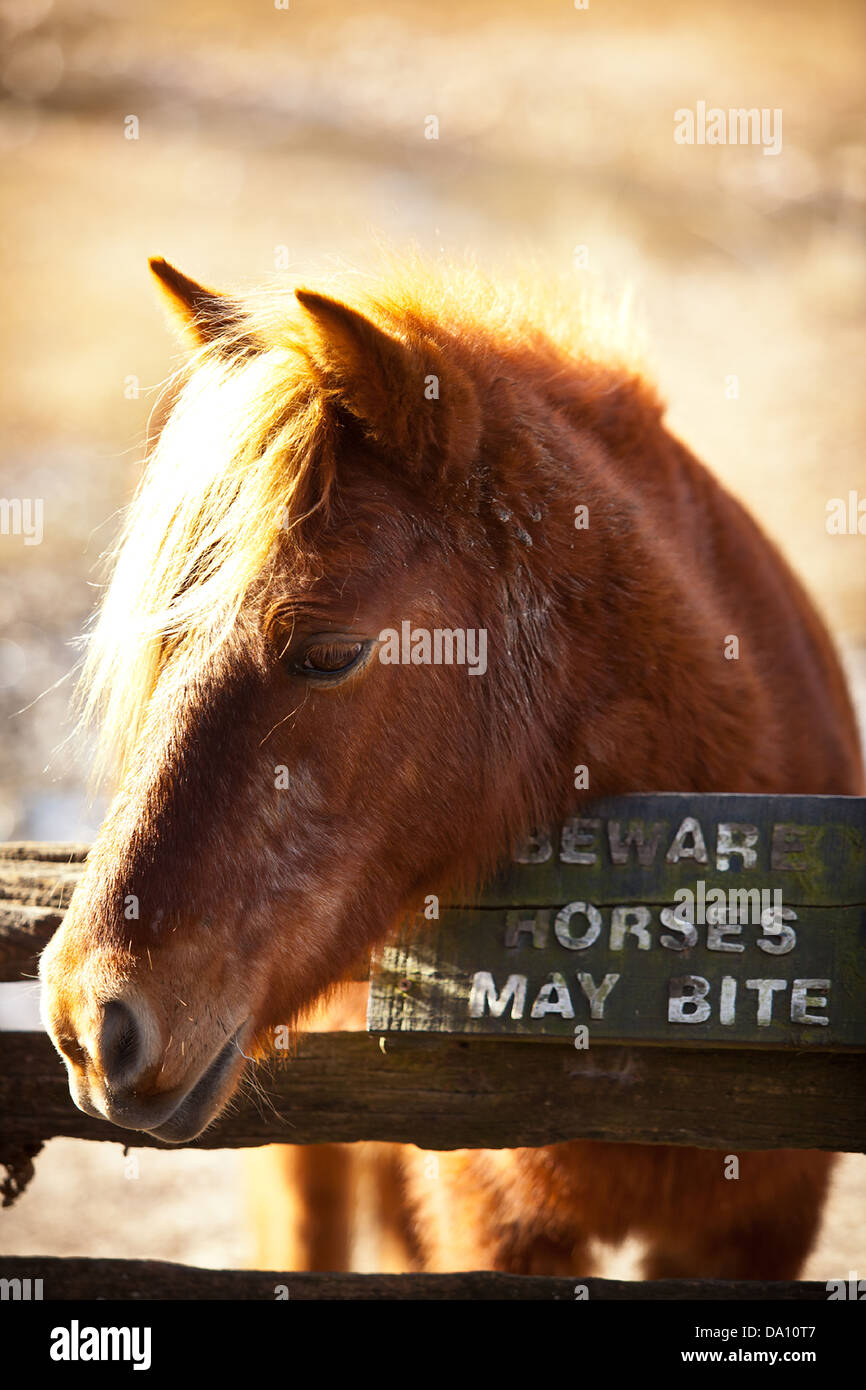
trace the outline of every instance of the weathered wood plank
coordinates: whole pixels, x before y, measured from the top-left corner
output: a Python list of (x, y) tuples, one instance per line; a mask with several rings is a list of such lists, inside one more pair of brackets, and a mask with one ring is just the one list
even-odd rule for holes
[(552, 1037), (590, 1041), (661, 1042), (671, 1046), (793, 1047), (831, 1049), (866, 1048), (866, 908), (790, 908), (781, 933), (755, 923), (673, 924), (668, 910), (641, 906), (607, 908), (575, 899), (545, 908), (446, 910), (433, 922), (419, 917), (374, 956), (367, 1023), (371, 1033), (441, 1033), (450, 1036)]
[(25, 861), (52, 862), (66, 865), (83, 864), (91, 846), (80, 842), (54, 842), (9, 841), (0, 843), (0, 861)]
[(164, 1261), (38, 1257), (7, 1257), (0, 1259), (0, 1279), (42, 1280), (43, 1301), (137, 1300), (217, 1300), (274, 1302), (278, 1295), (293, 1302), (311, 1300), (370, 1300), (575, 1301), (575, 1283), (585, 1284), (589, 1301), (680, 1301), (684, 1300), (827, 1301), (827, 1285), (817, 1282), (768, 1282), (688, 1279), (637, 1282), (485, 1273), (375, 1275), (203, 1269)]
[(585, 899), (601, 903), (671, 903), (675, 889), (701, 878), (710, 886), (727, 887), (734, 876), (741, 885), (780, 891), (786, 905), (849, 906), (866, 904), (866, 797), (656, 793), (597, 799), (578, 818), (540, 832), (534, 840), (514, 849), (524, 862), (513, 862), (483, 891), (481, 906), (528, 906), (570, 901), (576, 880)]
[(83, 863), (88, 847), (74, 844), (46, 844), (27, 842), (0, 843), (0, 982), (12, 982), (36, 976), (40, 954), (63, 919), (64, 913), (83, 871)]
[[(388, 1041), (384, 1054), (377, 1041), (362, 1033), (305, 1034), (295, 1055), (271, 1073), (257, 1073), (272, 1105), (248, 1091), (193, 1147), (251, 1147), (279, 1141), (294, 1143), (377, 1140), (411, 1143), (434, 1149), (535, 1146), (574, 1139), (693, 1145), (735, 1151), (789, 1147), (866, 1151), (866, 1060), (861, 1054), (784, 1051), (766, 1054), (730, 1049), (692, 1052), (653, 1046), (633, 1048), (597, 1043), (584, 1053), (558, 1041), (507, 1043), (497, 1039)], [(87, 1117), (72, 1105), (64, 1070), (45, 1034), (0, 1034), (0, 1154), (58, 1135), (161, 1147), (148, 1136)]]
[(64, 912), (55, 909), (0, 900), (0, 982), (12, 982), (37, 976), (39, 955), (63, 919)]
[(48, 861), (0, 861), (0, 898), (7, 901), (66, 909), (83, 871), (83, 866), (59, 864)]
[(413, 920), (374, 958), (368, 1027), (379, 1034), (441, 1032), (450, 1036), (574, 1037), (681, 1045), (864, 1048), (866, 1040), (866, 798), (655, 794), (599, 800), (560, 826), (537, 834), (515, 849), (515, 860), (481, 893), (481, 906), (448, 907), (444, 897)]

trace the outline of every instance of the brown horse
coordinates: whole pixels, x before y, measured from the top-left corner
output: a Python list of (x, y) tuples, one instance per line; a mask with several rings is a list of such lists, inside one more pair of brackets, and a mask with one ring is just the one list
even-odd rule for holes
[[(851, 702), (827, 633), (798, 582), (754, 521), (664, 427), (660, 402), (594, 310), (559, 318), (543, 301), (528, 312), (470, 275), (408, 272), (354, 294), (355, 306), (307, 289), (238, 302), (200, 287), (161, 261), (152, 266), (198, 347), (179, 379), (121, 543), (84, 672), (85, 714), (99, 720), (106, 760), (115, 759), (118, 789), (63, 924), (42, 958), (45, 1022), (67, 1065), (73, 1099), (85, 1111), (180, 1144), (201, 1133), (233, 1095), (249, 1056), (273, 1056), (274, 1029), (295, 1026), (409, 910), (450, 886), (479, 882), (530, 827), (575, 813), (574, 766), (588, 767), (591, 796), (650, 790), (861, 794), (863, 770)], [(573, 1143), (541, 1149), (440, 1155), (436, 1172), (412, 1149), (401, 1156), (419, 1260), (428, 1268), (587, 1272), (591, 1239), (645, 1238), (648, 1274), (782, 1278), (796, 1275), (819, 1223), (832, 1160), (821, 1152), (745, 1153), (738, 1183), (724, 1180), (722, 1154), (694, 1149)], [(381, 634), (402, 624), (486, 634), (486, 666), (383, 662)], [(320, 1200), (348, 1180), (343, 1149), (320, 1153)], [(337, 1262), (346, 1242), (338, 1238), (307, 1258)], [(316, 1179), (315, 1150), (292, 1162), (298, 1176)]]

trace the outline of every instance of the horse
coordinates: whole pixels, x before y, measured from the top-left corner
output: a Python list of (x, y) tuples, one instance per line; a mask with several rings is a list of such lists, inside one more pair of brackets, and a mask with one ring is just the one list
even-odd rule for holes
[[(862, 794), (862, 760), (851, 700), (829, 635), (798, 579), (754, 519), (667, 428), (660, 398), (614, 317), (595, 304), (524, 286), (506, 292), (473, 270), (395, 263), (381, 276), (234, 297), (202, 286), (159, 258), (151, 267), (192, 351), (170, 384), (159, 429), (119, 542), (82, 671), (79, 713), (99, 730), (95, 763), (116, 789), (63, 922), (40, 959), (43, 1016), (81, 1110), (176, 1145), (191, 1142), (227, 1107), (253, 1062), (273, 1058), (276, 1030), (298, 1030), (314, 1009), (363, 1027), (361, 1000), (339, 992), (361, 960), (432, 893), (477, 888), (531, 828), (576, 814), (589, 797), (651, 791)], [(383, 1150), (379, 1209), (419, 1269), (587, 1274), (596, 1240), (642, 1239), (645, 1277), (795, 1278), (819, 1227), (834, 1156), (818, 1151), (745, 1152), (734, 1183), (715, 1150), (579, 1141), (526, 1149), (425, 1154), (409, 1147)], [(351, 1172), (347, 1147), (273, 1150), (292, 1183), (297, 1267), (344, 1261)], [(416, 629), (486, 633), (487, 667), (382, 659), (383, 636), (407, 621)], [(575, 766), (588, 769), (589, 789), (575, 789)]]

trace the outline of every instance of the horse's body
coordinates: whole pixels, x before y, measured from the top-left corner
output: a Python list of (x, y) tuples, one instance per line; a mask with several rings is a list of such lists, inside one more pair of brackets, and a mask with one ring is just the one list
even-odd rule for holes
[[(182, 1143), (207, 1124), (233, 1094), (250, 1048), (270, 1056), (275, 1027), (295, 1024), (407, 910), (447, 887), (479, 882), (530, 826), (575, 812), (574, 767), (589, 768), (589, 796), (639, 791), (860, 793), (864, 787), (856, 727), (843, 676), (822, 623), (785, 562), (742, 508), (664, 427), (656, 398), (637, 372), (588, 347), (591, 324), (542, 331), (465, 286), (393, 290), (358, 312), (316, 294), (251, 309), (210, 294), (159, 262), (155, 270), (203, 345), (162, 435), (129, 527), (85, 676), (91, 705), (120, 755), (120, 787), (62, 927), (43, 958), (46, 1022), (66, 1060), (76, 1102), (121, 1124)], [(418, 1257), (426, 1267), (586, 1272), (589, 1239), (644, 1235), (650, 1273), (790, 1278), (803, 1262), (819, 1220), (832, 1159), (821, 1152), (742, 1154), (739, 1182), (725, 1180), (723, 1155), (708, 1151), (576, 1143), (541, 1149), (440, 1155), (437, 1169), (411, 1149), (401, 1156)], [(488, 672), (474, 679), (459, 665), (385, 665), (375, 659), (377, 635), (408, 620), (414, 628), (485, 629)], [(339, 1150), (327, 1150), (334, 1184), (347, 1183)], [(308, 1157), (294, 1160), (303, 1182), (316, 1180)]]

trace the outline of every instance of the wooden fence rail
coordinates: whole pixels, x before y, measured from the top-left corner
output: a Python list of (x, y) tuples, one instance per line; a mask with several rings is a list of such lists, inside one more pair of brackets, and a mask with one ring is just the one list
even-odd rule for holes
[(566, 1301), (574, 1303), (578, 1281), (589, 1301), (677, 1301), (686, 1300), (827, 1301), (827, 1284), (816, 1282), (774, 1282), (682, 1279), (636, 1282), (592, 1278), (583, 1279), (487, 1273), (372, 1275), (332, 1273), (312, 1274), (269, 1271), (203, 1269), (163, 1261), (37, 1257), (0, 1257), (0, 1278), (22, 1281), (22, 1293), (40, 1279), (45, 1301), (132, 1300), (219, 1300), (273, 1302), (277, 1299), (304, 1300)]
[[(429, 1148), (534, 1146), (574, 1139), (683, 1144), (737, 1150), (795, 1147), (866, 1151), (866, 1068), (862, 1054), (775, 1051), (771, 1054), (732, 1049), (696, 1051), (650, 1046), (632, 1048), (600, 1043), (583, 1053), (556, 1043), (485, 1039), (387, 1042), (384, 1053), (376, 1040), (362, 1033), (304, 1034), (297, 1051), (263, 1080), (267, 1099), (249, 1091), (193, 1144), (198, 1148), (252, 1147), (279, 1141), (296, 1144), (374, 1140), (412, 1143)], [(14, 1148), (58, 1136), (119, 1141), (134, 1146), (166, 1147), (150, 1136), (85, 1116), (70, 1101), (65, 1073), (47, 1037), (39, 1033), (0, 1034), (0, 1112), (4, 1145)]]

